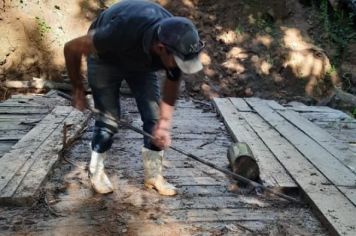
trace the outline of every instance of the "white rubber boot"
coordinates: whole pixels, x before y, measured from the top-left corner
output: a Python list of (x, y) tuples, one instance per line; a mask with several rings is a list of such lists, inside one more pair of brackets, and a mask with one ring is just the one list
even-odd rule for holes
[(105, 175), (104, 168), (104, 160), (106, 157), (106, 153), (98, 153), (94, 151), (92, 151), (92, 153), (89, 167), (90, 179), (93, 188), (97, 193), (106, 194), (113, 192), (113, 186), (106, 174)]
[(147, 188), (154, 188), (162, 195), (172, 196), (177, 194), (177, 190), (174, 186), (170, 184), (163, 178), (162, 173), (162, 163), (163, 155), (164, 151), (154, 151), (143, 147), (142, 150), (143, 161), (144, 167), (144, 173), (145, 177), (144, 184)]

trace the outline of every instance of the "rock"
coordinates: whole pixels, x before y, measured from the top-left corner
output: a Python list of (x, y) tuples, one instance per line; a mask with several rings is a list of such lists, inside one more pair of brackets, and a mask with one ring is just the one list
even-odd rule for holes
[(254, 93), (253, 92), (251, 88), (246, 88), (244, 92), (246, 96), (251, 97), (252, 97)]

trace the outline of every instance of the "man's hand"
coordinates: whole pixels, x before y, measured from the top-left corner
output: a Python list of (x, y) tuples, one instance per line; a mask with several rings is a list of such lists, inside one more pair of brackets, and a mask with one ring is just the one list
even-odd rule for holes
[(88, 55), (91, 53), (95, 52), (95, 50), (92, 39), (92, 33), (83, 36), (72, 40), (66, 43), (64, 47), (64, 53), (67, 71), (72, 84), (73, 89), (72, 96), (72, 105), (76, 108), (82, 111), (86, 108), (87, 105), (83, 83), (84, 78), (80, 72), (81, 64), (81, 60), (83, 55)]
[(170, 126), (170, 122), (166, 120), (162, 119), (156, 124), (156, 125), (154, 129), (153, 134), (154, 139), (152, 140), (153, 142), (153, 144), (162, 149), (164, 149), (168, 148), (171, 144)]
[(72, 106), (78, 109), (78, 110), (83, 111), (86, 109), (87, 105), (87, 101), (85, 96), (85, 92), (84, 89), (76, 89), (73, 91), (72, 102)]

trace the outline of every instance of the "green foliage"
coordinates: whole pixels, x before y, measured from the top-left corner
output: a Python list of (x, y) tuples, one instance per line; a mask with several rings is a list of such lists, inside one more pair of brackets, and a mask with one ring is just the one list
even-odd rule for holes
[(355, 106), (352, 110), (352, 115), (355, 119), (356, 117), (356, 108)]
[(235, 29), (235, 33), (238, 35), (242, 35), (244, 33), (244, 29), (242, 25), (238, 24)]
[(264, 14), (262, 15), (258, 15), (256, 22), (256, 25), (259, 30), (264, 32), (267, 34), (271, 35), (272, 37), (276, 37), (278, 36), (278, 32), (273, 20), (268, 14)]
[(329, 9), (329, 5), (328, 0), (321, 0), (320, 7), (321, 12), (320, 17), (320, 21), (322, 24), (324, 32), (324, 39), (335, 44), (337, 48), (337, 53), (333, 59), (334, 63), (338, 65), (341, 63), (342, 58), (341, 56), (344, 52), (350, 42), (356, 39), (356, 35), (355, 28), (353, 21), (354, 14), (350, 13), (347, 13), (341, 9), (337, 10)]
[(51, 28), (45, 21), (45, 20), (41, 18), (36, 16), (35, 18), (37, 25), (37, 27), (41, 36), (42, 39), (46, 33), (50, 32)]

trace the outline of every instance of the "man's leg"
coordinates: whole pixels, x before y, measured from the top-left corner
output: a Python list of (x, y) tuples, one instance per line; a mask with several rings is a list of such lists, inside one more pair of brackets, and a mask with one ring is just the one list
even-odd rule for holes
[(96, 116), (94, 131), (91, 144), (91, 149), (92, 151), (90, 165), (89, 164), (90, 179), (93, 187), (96, 192), (104, 194), (109, 193), (113, 191), (113, 186), (104, 171), (104, 161), (106, 158), (106, 152), (110, 149), (113, 142), (113, 136), (117, 131), (118, 124), (115, 120), (120, 117), (120, 113), (119, 89), (122, 78), (119, 71), (113, 66), (105, 64), (98, 59), (92, 56), (88, 57), (88, 78), (89, 84), (92, 90), (94, 105), (99, 112)]
[[(135, 97), (136, 101), (143, 123), (143, 130), (151, 135), (159, 117), (160, 87), (156, 73), (136, 73), (125, 78), (131, 90)], [(161, 195), (174, 195), (177, 193), (176, 188), (165, 180), (162, 175), (162, 163), (164, 151), (154, 145), (148, 137), (144, 137), (144, 146), (142, 151), (144, 166), (145, 182), (145, 186), (149, 188), (155, 188)]]

